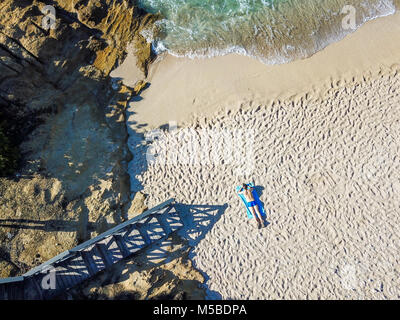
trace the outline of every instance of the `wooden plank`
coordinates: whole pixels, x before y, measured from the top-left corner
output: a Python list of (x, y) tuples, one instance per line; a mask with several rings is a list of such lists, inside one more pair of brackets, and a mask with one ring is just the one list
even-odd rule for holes
[(88, 269), (83, 259), (80, 255), (74, 256), (76, 257), (71, 258), (72, 266), (73, 271), (80, 280), (81, 282), (85, 280), (90, 277), (90, 274)]
[(7, 284), (6, 284), (7, 300), (13, 300), (13, 294), (12, 289), (13, 283), (9, 283)]
[(155, 216), (151, 216), (151, 217), (143, 226), (147, 233), (150, 243), (153, 243), (167, 235), (166, 233), (159, 222)]
[(56, 288), (62, 290), (68, 289), (71, 285), (71, 283), (70, 283), (65, 275), (64, 268), (60, 266), (58, 266), (56, 270)]
[(184, 223), (183, 223), (181, 218), (179, 214), (175, 209), (174, 211), (172, 211), (168, 214), (165, 215), (166, 222), (169, 226), (172, 232), (176, 231), (184, 227)]
[(14, 284), (15, 283), (8, 283), (6, 286), (6, 287), (7, 292), (8, 300), (14, 300), (13, 288)]
[(81, 251), (80, 254), (89, 272), (90, 276), (94, 276), (98, 271), (95, 265), (95, 263), (91, 255), (86, 251)]
[(175, 206), (171, 206), (164, 214), (158, 214), (154, 215), (157, 219), (167, 234), (169, 234), (182, 228), (184, 225), (181, 218), (179, 214), (176, 210)]
[(15, 284), (15, 300), (22, 300), (24, 299), (24, 295), (25, 281), (18, 283)]
[(107, 251), (106, 245), (103, 243), (100, 242), (95, 245), (98, 250), (101, 257), (104, 262), (106, 267), (108, 267), (112, 266), (112, 260)]
[(167, 206), (171, 205), (175, 200), (172, 198), (152, 208), (133, 218), (117, 226), (112, 228), (105, 232), (77, 246), (68, 252), (77, 252), (82, 250), (98, 242), (107, 237), (120, 231), (126, 227), (143, 219), (151, 214), (158, 211)]
[(55, 294), (51, 291), (58, 291), (62, 290), (67, 287), (68, 284), (63, 281), (60, 278), (56, 269), (53, 269), (55, 273), (55, 289), (45, 289), (42, 284), (44, 277), (48, 276), (50, 271), (43, 270), (43, 271), (31, 276), (39, 287), (45, 299), (50, 297), (54, 295)]
[(105, 263), (102, 257), (101, 256), (99, 251), (95, 244), (92, 247), (85, 251), (91, 259), (93, 263), (91, 265), (92, 269), (94, 269), (96, 273), (100, 271), (105, 269), (106, 267)]
[(80, 277), (75, 273), (74, 268), (74, 264), (72, 260), (68, 259), (68, 260), (61, 262), (63, 263), (59, 264), (65, 268), (65, 273), (64, 271), (65, 277), (69, 282), (70, 284), (69, 288), (71, 288), (82, 281), (81, 277)]
[(18, 282), (22, 282), (24, 281), (24, 277), (23, 276), (19, 276), (17, 277), (12, 277), (0, 279), (0, 285), (3, 284), (13, 283)]
[(147, 245), (141, 234), (137, 228), (136, 225), (132, 225), (128, 230), (123, 237), (126, 246), (130, 253), (131, 254), (132, 254), (138, 251)]
[(9, 283), (7, 284), (8, 298), (10, 300), (22, 300), (23, 298), (23, 293), (24, 283), (22, 282), (12, 282), (14, 283)]
[(123, 255), (116, 242), (114, 237), (112, 236), (111, 236), (98, 243), (101, 244), (101, 243), (105, 245), (104, 249), (106, 249), (108, 257), (110, 258), (111, 264), (113, 264), (123, 259)]
[(146, 230), (142, 223), (136, 223), (135, 226), (144, 241), (146, 246), (150, 244), (151, 244), (151, 242)]
[(40, 300), (44, 299), (42, 291), (44, 291), (41, 287), (41, 285), (37, 283), (35, 276), (29, 276), (31, 277), (26, 277), (25, 282), (24, 299), (27, 300)]
[(61, 284), (59, 279), (57, 279), (57, 273), (54, 274), (55, 278), (55, 289), (43, 287), (43, 279), (49, 276), (51, 270), (56, 270), (54, 269), (47, 269), (53, 266), (47, 266), (47, 268), (41, 272), (37, 273), (33, 275), (26, 277), (28, 283), (31, 291), (36, 289), (36, 291), (30, 292), (27, 294), (31, 300), (41, 300), (52, 299), (56, 293), (64, 289), (65, 286), (62, 282)]
[[(146, 244), (150, 244), (168, 234), (171, 227), (167, 224), (163, 224), (162, 220), (150, 216), (166, 207), (165, 212), (160, 214), (167, 214), (170, 210), (169, 206), (173, 205), (174, 199), (170, 199), (132, 219), (127, 221), (72, 249), (64, 252), (56, 256), (44, 263), (30, 270), (22, 277), (0, 279), (0, 298), (13, 296), (16, 298), (24, 296), (24, 290), (18, 288), (23, 288), (24, 284), (24, 277), (29, 277), (35, 275), (29, 282), (30, 297), (40, 296), (43, 299), (43, 292), (41, 286), (41, 282), (48, 272), (42, 272), (47, 267), (55, 265), (56, 279), (58, 289), (69, 288), (89, 277), (127, 256), (143, 248)], [(137, 229), (131, 226), (135, 223), (146, 218), (150, 217), (146, 227)], [(111, 236), (118, 231), (124, 232), (124, 236)], [(74, 257), (74, 253), (79, 253), (78, 258)], [(14, 282), (21, 282), (18, 285)]]
[(68, 289), (73, 286), (73, 283), (68, 275), (68, 271), (66, 267), (62, 264), (58, 264), (54, 266), (56, 271), (56, 284), (58, 289), (59, 284), (62, 283), (64, 289)]
[(9, 300), (8, 289), (8, 284), (3, 284), (4, 288), (4, 300)]
[[(60, 275), (56, 270), (56, 289), (54, 290), (59, 291), (60, 289), (60, 291), (68, 288), (69, 284), (64, 278), (62, 275)], [(48, 290), (44, 290), (42, 291), (46, 291)], [(43, 278), (42, 279), (43, 281)]]
[(127, 247), (123, 238), (120, 234), (114, 234), (113, 236), (115, 241), (119, 248), (124, 258), (130, 255), (129, 249)]
[(0, 284), (0, 300), (5, 300), (5, 289), (6, 285), (4, 284)]

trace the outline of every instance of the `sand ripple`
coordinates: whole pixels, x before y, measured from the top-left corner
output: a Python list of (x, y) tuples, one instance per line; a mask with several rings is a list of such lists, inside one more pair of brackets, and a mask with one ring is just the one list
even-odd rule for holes
[[(171, 197), (184, 204), (209, 205), (223, 205), (227, 203), (228, 207), (201, 241), (195, 244), (192, 255), (195, 265), (209, 277), (207, 284), (210, 290), (218, 292), (223, 298), (242, 299), (278, 299), (329, 298), (400, 299), (399, 239), (400, 221), (400, 103), (400, 74), (393, 73), (375, 79), (347, 85), (339, 89), (332, 89), (323, 100), (305, 96), (296, 101), (276, 102), (268, 106), (245, 106), (237, 112), (221, 112), (213, 118), (199, 118), (177, 133), (164, 132), (152, 145), (159, 154), (176, 154), (178, 160), (173, 163), (153, 163), (143, 172), (133, 168), (131, 173), (144, 187), (144, 192), (149, 194), (149, 206)], [(234, 186), (250, 178), (260, 187), (261, 198), (268, 212), (269, 226), (259, 231), (246, 218), (244, 207), (234, 192)], [(246, 160), (253, 165), (251, 172), (243, 172), (244, 163), (224, 159), (229, 151), (229, 144), (222, 139), (222, 132), (234, 135), (239, 129), (249, 133), (254, 140), (253, 153), (241, 144), (232, 152), (236, 155), (244, 155)], [(181, 158), (193, 135), (214, 142), (206, 147), (202, 144), (203, 160), (210, 154), (215, 154), (214, 160), (202, 165), (199, 161), (181, 163)]]

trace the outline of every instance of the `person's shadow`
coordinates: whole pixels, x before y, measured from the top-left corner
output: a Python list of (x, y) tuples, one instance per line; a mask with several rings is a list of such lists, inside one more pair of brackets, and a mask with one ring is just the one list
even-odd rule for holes
[(262, 216), (265, 227), (266, 227), (271, 223), (267, 220), (268, 216), (268, 210), (265, 205), (263, 201), (261, 200), (262, 194), (265, 188), (263, 186), (257, 185), (256, 186), (253, 182), (255, 190), (265, 211), (265, 216)]

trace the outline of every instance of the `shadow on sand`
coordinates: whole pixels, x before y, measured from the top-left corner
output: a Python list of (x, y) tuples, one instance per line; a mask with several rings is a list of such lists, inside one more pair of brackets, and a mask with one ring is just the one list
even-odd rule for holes
[[(132, 256), (127, 257), (116, 264), (103, 280), (101, 286), (113, 283), (114, 284), (123, 282), (129, 280), (131, 275), (136, 272), (149, 271), (157, 279), (147, 293), (148, 296), (155, 292), (169, 280), (178, 276), (173, 272), (165, 268), (160, 267), (180, 258), (186, 259), (190, 257), (193, 247), (197, 245), (206, 235), (220, 218), (225, 211), (228, 205), (217, 205), (175, 204), (175, 208), (171, 209), (178, 211), (184, 226), (169, 236), (161, 239), (144, 248)], [(204, 288), (208, 299), (222, 299), (221, 295), (217, 292), (210, 290), (207, 285), (196, 280), (179, 279), (179, 282), (186, 284), (182, 287)], [(168, 296), (157, 297), (157, 299), (176, 299), (175, 295), (179, 293), (174, 291)], [(207, 282), (209, 277), (200, 270), (199, 271)], [(96, 282), (104, 276), (95, 276), (94, 281)], [(152, 228), (149, 224), (146, 229)], [(153, 230), (147, 230), (149, 233)]]
[[(228, 206), (228, 204), (220, 205), (208, 205), (186, 204), (179, 203), (174, 205), (181, 218), (184, 226), (184, 227), (177, 231), (177, 236), (187, 241), (188, 245), (193, 248), (202, 240), (224, 213)], [(156, 243), (149, 248), (146, 253), (146, 264), (149, 268), (157, 266), (167, 263), (176, 258), (177, 252), (171, 255), (170, 249), (174, 241), (169, 238), (164, 240), (160, 243)], [(209, 299), (217, 300), (222, 298), (218, 292), (210, 290), (206, 284), (205, 284), (209, 279), (208, 275), (197, 269), (203, 276), (206, 282), (200, 285), (206, 290), (208, 300)], [(189, 258), (193, 257), (192, 251), (190, 249)]]
[[(0, 227), (3, 228), (22, 229), (39, 230), (49, 232), (78, 232), (81, 228), (81, 222), (77, 220), (76, 221), (72, 220), (59, 220), (55, 219), (45, 220), (21, 219), (0, 219)], [(98, 224), (97, 222), (87, 222), (87, 231), (90, 232), (96, 231)], [(109, 226), (111, 228), (117, 225), (116, 223), (110, 223)]]
[[(191, 247), (195, 247), (206, 235), (220, 218), (227, 208), (229, 204), (219, 205), (192, 205), (178, 204), (177, 210), (180, 212), (181, 216), (184, 221), (185, 227), (178, 232), (179, 235), (188, 242)], [(222, 299), (222, 296), (217, 292), (209, 289), (207, 283), (209, 279), (208, 275), (200, 270), (197, 270), (202, 273), (202, 274), (205, 279), (203, 286), (206, 290), (208, 299), (217, 300)], [(193, 252), (192, 250), (188, 257), (193, 258)]]

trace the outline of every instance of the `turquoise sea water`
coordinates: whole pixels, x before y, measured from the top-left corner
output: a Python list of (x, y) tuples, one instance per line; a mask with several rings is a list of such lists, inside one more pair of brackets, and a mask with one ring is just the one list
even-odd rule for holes
[(147, 11), (153, 13), (160, 13), (162, 17), (156, 24), (153, 30), (146, 30), (142, 33), (148, 40), (153, 42), (154, 49), (158, 52), (167, 51), (174, 55), (180, 56), (199, 57), (221, 55), (233, 52), (256, 57), (269, 64), (289, 62), (294, 59), (306, 57), (320, 50), (330, 43), (339, 40), (355, 29), (343, 28), (343, 20), (350, 12), (342, 9), (348, 4), (354, 8), (356, 27), (371, 19), (394, 13), (395, 7), (392, 0), (138, 0), (140, 6)]

